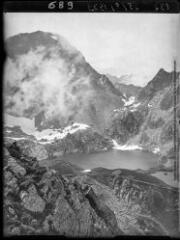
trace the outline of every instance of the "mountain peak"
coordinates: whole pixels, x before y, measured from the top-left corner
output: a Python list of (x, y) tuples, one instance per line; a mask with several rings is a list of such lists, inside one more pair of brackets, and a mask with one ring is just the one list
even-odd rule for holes
[(167, 72), (163, 69), (165, 68), (159, 68), (161, 69), (157, 72)]
[(154, 77), (140, 92), (138, 98), (139, 100), (143, 100), (148, 99), (148, 100), (152, 99), (152, 98), (158, 91), (162, 90), (167, 87), (172, 83), (172, 72), (168, 72), (161, 68)]
[(167, 72), (164, 68), (160, 68), (156, 75), (155, 76), (163, 74), (169, 74), (169, 72)]
[(32, 50), (34, 50), (38, 48), (39, 47), (44, 47), (48, 49), (52, 47), (56, 47), (60, 50), (68, 51), (68, 53), (73, 53), (80, 54), (80, 52), (73, 47), (66, 39), (59, 35), (48, 32), (38, 31), (30, 33), (22, 33), (11, 37), (6, 40), (6, 49), (7, 55), (11, 58), (15, 58), (16, 56), (25, 54)]
[[(60, 126), (65, 126), (73, 120), (82, 122), (88, 124), (94, 124), (99, 130), (100, 126), (103, 129), (107, 123), (104, 119), (106, 119), (107, 114), (123, 104), (122, 100), (123, 96), (121, 92), (117, 90), (107, 77), (96, 72), (92, 66), (86, 62), (84, 56), (63, 37), (53, 33), (37, 31), (36, 32), (20, 34), (9, 38), (6, 43), (7, 49), (7, 59), (5, 69), (5, 84), (6, 98), (5, 107), (8, 112), (13, 115), (18, 113), (18, 116), (37, 119), (41, 129), (51, 126), (55, 127)], [(97, 114), (103, 107), (104, 112), (99, 115)], [(45, 114), (41, 117), (41, 112)]]

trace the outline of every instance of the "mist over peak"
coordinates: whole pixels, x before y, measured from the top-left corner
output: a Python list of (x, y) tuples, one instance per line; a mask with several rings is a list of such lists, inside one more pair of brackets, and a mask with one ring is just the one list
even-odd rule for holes
[[(118, 106), (122, 104), (122, 99), (123, 95), (116, 89), (106, 76), (100, 74), (93, 69), (86, 61), (80, 52), (73, 47), (62, 37), (56, 34), (46, 33), (40, 31), (36, 32), (20, 34), (12, 37), (6, 41), (7, 57), (5, 66), (4, 85), (5, 107), (8, 113), (17, 116), (24, 116), (30, 118), (36, 117), (43, 114), (43, 117), (39, 123), (42, 128), (55, 121), (56, 125), (63, 126), (74, 120), (80, 120), (88, 124), (94, 123), (96, 126), (100, 124), (102, 118), (106, 117), (103, 115), (97, 117), (98, 108), (104, 108), (104, 114), (106, 114), (106, 110), (113, 109), (115, 104)], [(106, 108), (103, 104), (107, 101)], [(41, 122), (43, 118), (44, 123)]]

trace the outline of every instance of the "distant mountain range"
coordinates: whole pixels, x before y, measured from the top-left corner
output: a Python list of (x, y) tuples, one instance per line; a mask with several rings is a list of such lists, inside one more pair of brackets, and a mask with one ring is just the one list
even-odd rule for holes
[(128, 98), (132, 96), (133, 96), (137, 97), (139, 93), (142, 88), (143, 87), (132, 85), (134, 84), (128, 84), (129, 80), (131, 79), (131, 75), (127, 75), (119, 77), (120, 78), (110, 75), (111, 74), (107, 74), (108, 79), (112, 82), (114, 86), (122, 92), (126, 97), (127, 98)]

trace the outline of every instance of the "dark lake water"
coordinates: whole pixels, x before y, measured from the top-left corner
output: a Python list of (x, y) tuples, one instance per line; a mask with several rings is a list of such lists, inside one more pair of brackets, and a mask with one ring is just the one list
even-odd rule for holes
[[(139, 150), (127, 151), (115, 150), (114, 148), (114, 150), (106, 152), (95, 153), (89, 154), (76, 154), (68, 155), (64, 158), (68, 161), (86, 170), (89, 170), (94, 168), (101, 167), (109, 169), (114, 169), (121, 168), (133, 170), (141, 169), (146, 170), (150, 169), (150, 168), (158, 166), (159, 160), (159, 159), (158, 155), (152, 153)], [(166, 183), (172, 186), (176, 186), (178, 184), (173, 181), (173, 173), (171, 172), (166, 173), (162, 172), (157, 172), (153, 174), (152, 175), (160, 179)]]
[(140, 150), (130, 151), (112, 150), (112, 151), (96, 153), (86, 154), (75, 154), (66, 156), (65, 159), (66, 159), (72, 163), (77, 165), (85, 169), (90, 169), (100, 167), (102, 167), (110, 169), (122, 168), (135, 170), (137, 169), (141, 169), (146, 170), (152, 167), (154, 167), (158, 165), (158, 160), (159, 160), (158, 156), (152, 153), (141, 151)]

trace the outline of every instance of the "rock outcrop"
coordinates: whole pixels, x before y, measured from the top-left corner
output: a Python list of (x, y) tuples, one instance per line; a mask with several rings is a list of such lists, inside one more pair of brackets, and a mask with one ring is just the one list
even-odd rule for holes
[(61, 156), (66, 154), (77, 153), (88, 153), (104, 151), (110, 150), (113, 147), (111, 139), (110, 139), (99, 134), (95, 131), (91, 129), (86, 129), (88, 130), (79, 131), (73, 134), (68, 134), (65, 138), (61, 139), (57, 139), (57, 140), (50, 144), (45, 145), (50, 157), (56, 157)]
[(114, 113), (112, 118), (112, 122), (110, 126), (105, 132), (107, 135), (113, 139), (117, 140), (120, 144), (122, 144), (126, 143), (129, 139), (138, 134), (142, 123), (144, 119), (143, 118), (142, 112), (137, 111), (133, 112), (132, 112), (127, 109), (126, 110), (120, 111), (116, 113)]
[[(4, 233), (6, 236), (13, 235), (59, 235), (75, 237), (82, 236), (88, 237), (107, 236), (114, 236), (122, 232), (118, 227), (114, 213), (106, 205), (99, 201), (96, 195), (93, 191), (87, 194), (81, 184), (74, 180), (66, 177), (53, 169), (51, 170), (39, 165), (35, 158), (23, 155), (21, 151), (17, 146), (13, 145), (14, 151), (12, 157), (12, 147), (10, 152), (6, 148), (4, 172)], [(106, 218), (111, 213), (109, 220)]]
[(7, 143), (8, 148), (12, 155), (14, 155), (13, 154), (14, 149), (19, 149), (19, 152), (25, 156), (28, 156), (33, 158), (37, 158), (39, 161), (47, 159), (48, 157), (49, 156), (47, 151), (43, 145), (38, 143), (37, 141), (33, 141), (28, 139), (13, 140), (9, 139), (11, 140), (8, 140), (8, 145)]
[[(39, 141), (36, 137), (32, 135), (28, 135), (23, 132), (20, 127), (9, 128), (7, 126), (4, 130), (5, 144), (9, 147), (13, 145), (19, 148), (22, 154), (28, 156), (37, 158), (38, 161), (44, 160), (50, 158), (55, 158), (63, 156), (67, 154), (80, 153), (90, 153), (110, 150), (113, 147), (111, 139), (100, 134), (92, 128), (88, 127), (85, 129), (80, 129), (72, 133), (68, 133), (61, 138), (62, 132), (64, 130), (58, 129), (59, 132), (56, 132), (54, 137), (52, 137), (53, 131), (48, 134), (50, 135), (45, 135), (45, 137), (40, 139)], [(18, 128), (18, 132), (15, 130)], [(72, 126), (72, 131), (74, 130)], [(40, 133), (42, 132), (37, 132)]]
[(174, 236), (179, 234), (178, 227), (178, 189), (176, 188), (170, 187), (161, 181), (147, 174), (140, 173), (137, 171), (132, 171), (123, 169), (115, 170), (109, 170), (101, 168), (97, 168), (92, 171), (88, 175), (95, 181), (91, 183), (99, 199), (103, 199), (104, 203), (108, 205), (110, 209), (114, 211), (119, 227), (124, 233), (132, 235), (166, 235)]
[[(134, 102), (128, 105), (118, 109), (112, 114), (112, 123), (107, 130), (107, 133), (120, 144), (133, 145), (138, 145), (145, 150), (152, 152), (157, 153), (163, 158), (167, 158), (167, 160), (172, 166), (173, 161), (172, 160), (173, 156), (168, 152), (172, 152), (173, 146), (173, 142), (174, 128), (173, 124), (174, 114), (174, 97), (173, 74), (172, 72), (169, 73), (162, 69), (156, 74), (156, 75), (145, 87), (141, 89), (137, 98)], [(180, 119), (180, 102), (177, 96), (177, 119)], [(178, 82), (176, 92), (178, 97), (180, 92), (179, 89), (180, 87)], [(179, 77), (179, 73), (177, 73), (177, 78)]]

